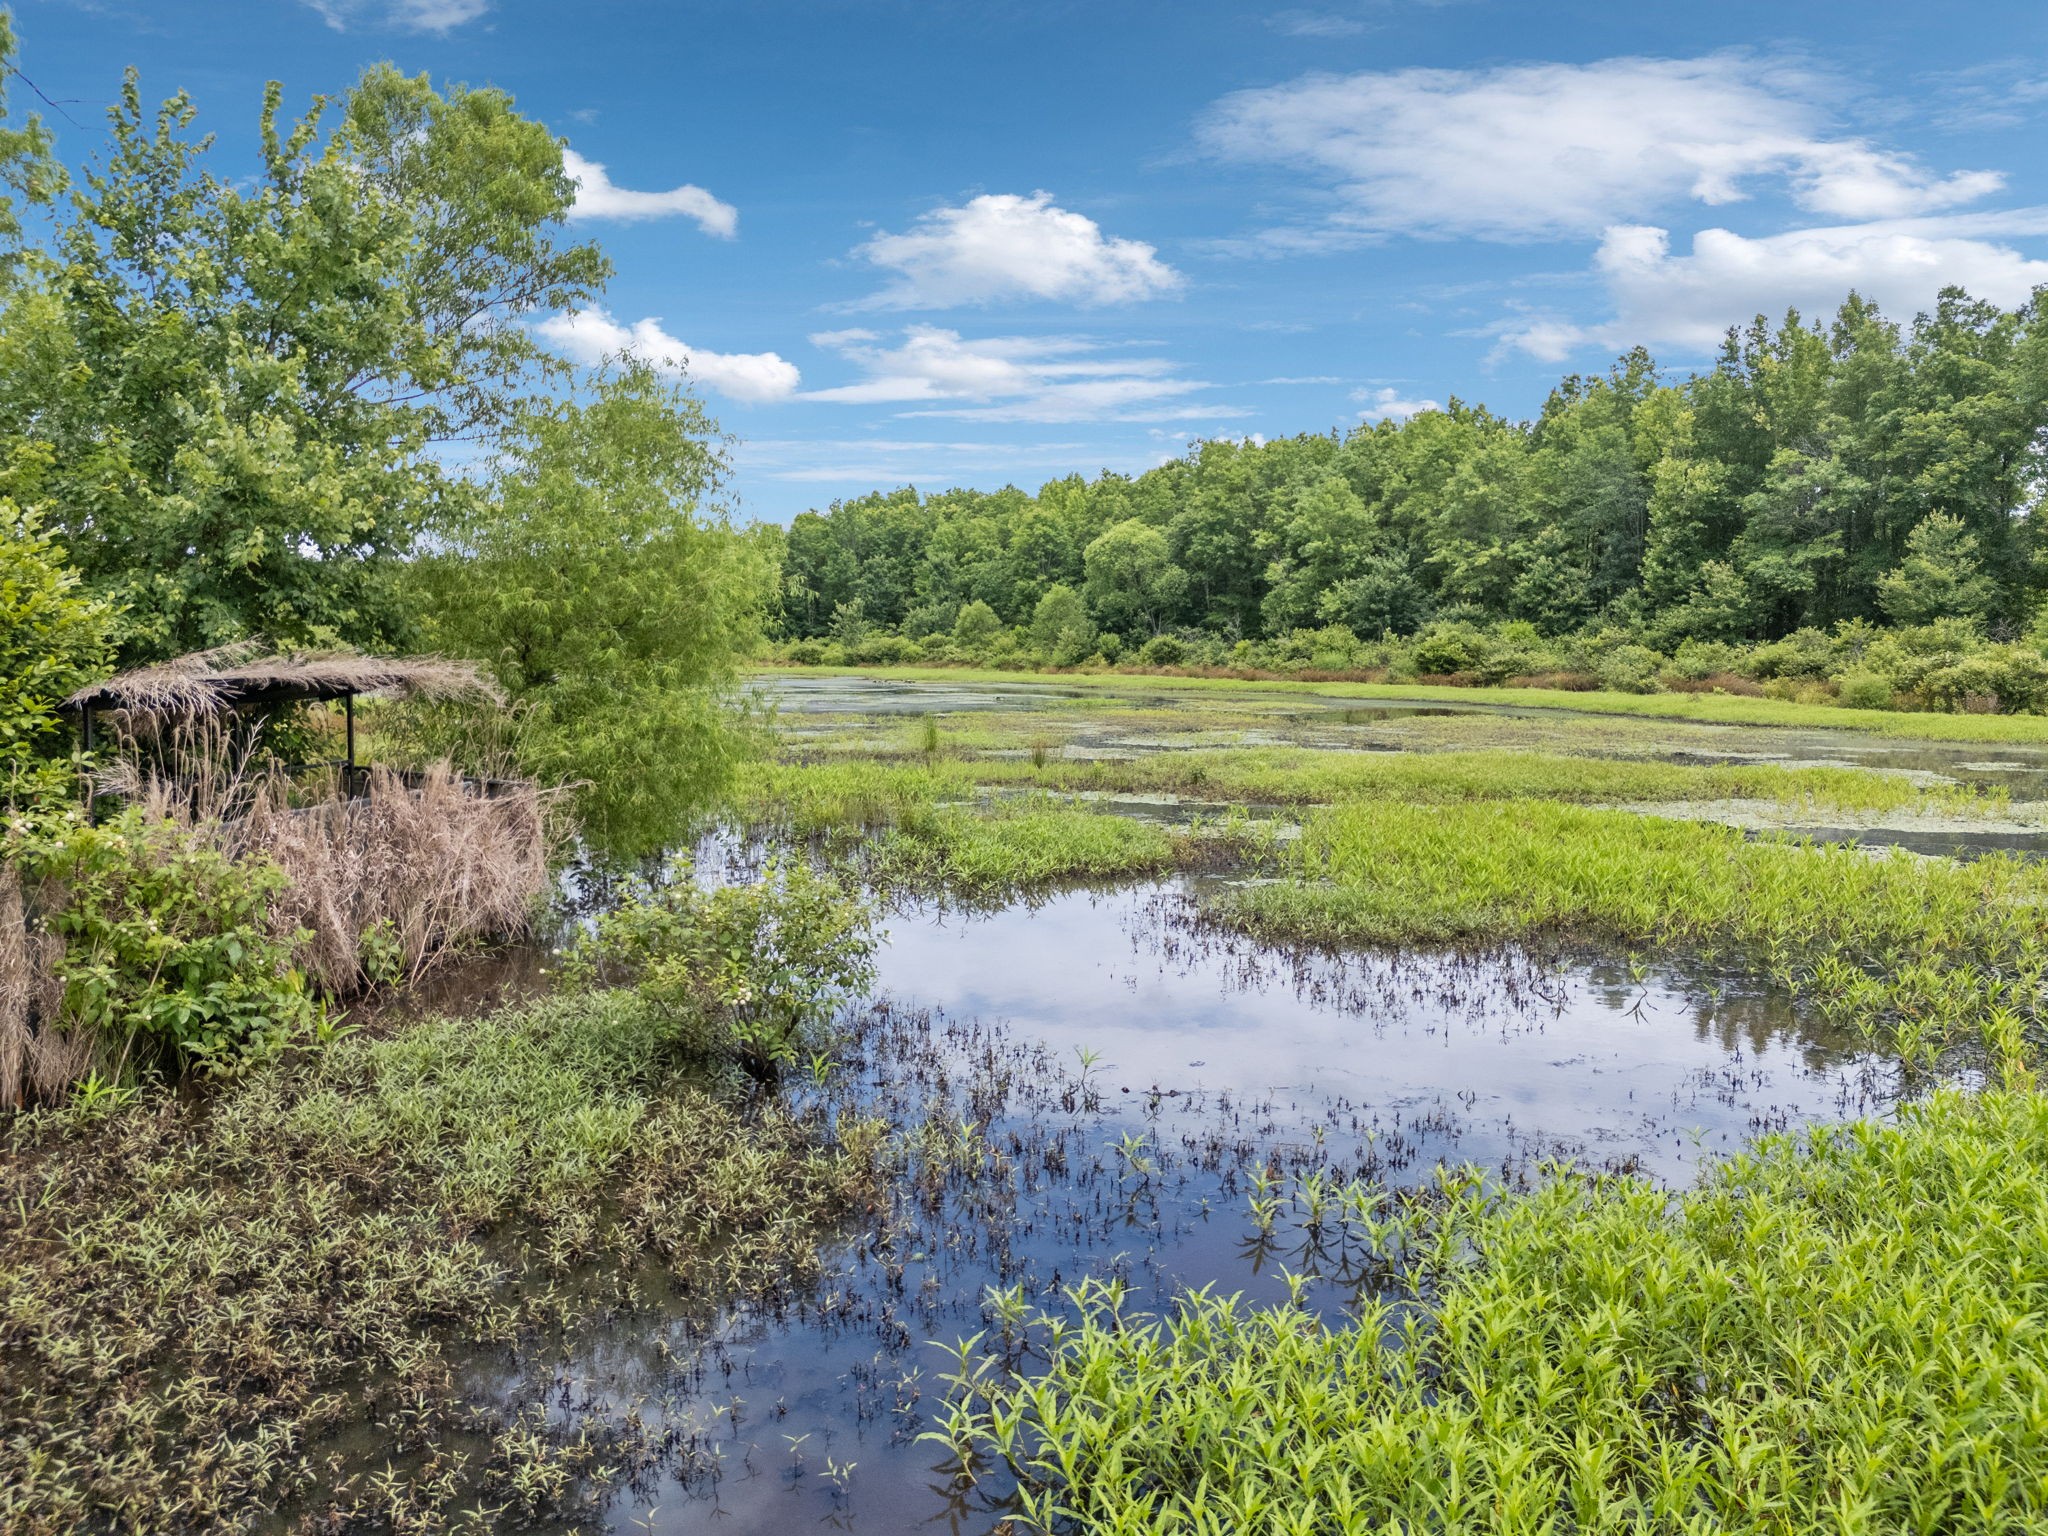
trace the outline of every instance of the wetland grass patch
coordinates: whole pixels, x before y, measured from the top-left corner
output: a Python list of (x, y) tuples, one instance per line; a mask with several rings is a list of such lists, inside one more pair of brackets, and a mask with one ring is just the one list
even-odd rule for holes
[(1885, 1126), (1862, 1123), (1772, 1139), (1716, 1167), (1682, 1196), (1641, 1177), (1565, 1175), (1527, 1192), (1501, 1195), (1470, 1174), (1444, 1174), (1433, 1199), (1394, 1210), (1378, 1188), (1351, 1186), (1332, 1200), (1350, 1239), (1394, 1254), (1391, 1279), (1342, 1320), (1197, 1290), (1160, 1317), (1135, 1314), (1116, 1285), (1082, 1287), (1079, 1318), (1041, 1314), (1025, 1330), (1043, 1370), (1017, 1376), (968, 1350), (947, 1435), (961, 1450), (1008, 1461), (1021, 1477), (1032, 1529), (1185, 1536), (1246, 1532), (1499, 1531), (2037, 1532), (2048, 1517), (2048, 1202), (2048, 1101), (2031, 1091), (1936, 1095)]
[(324, 1530), (494, 1529), (535, 1517), (568, 1517), (658, 1450), (616, 1419), (537, 1415), (528, 1402), (475, 1402), (460, 1383), (465, 1348), (537, 1341), (592, 1313), (631, 1315), (650, 1287), (708, 1296), (805, 1284), (834, 1221), (874, 1200), (882, 1178), (874, 1148), (851, 1121), (836, 1143), (771, 1100), (743, 1105), (676, 1050), (673, 1024), (629, 991), (570, 994), (477, 1019), (428, 1021), (385, 1040), (356, 1035), (259, 1070), (208, 1099), (166, 1097), (21, 1114), (0, 1132), (0, 1532), (231, 1530), (282, 1506)]

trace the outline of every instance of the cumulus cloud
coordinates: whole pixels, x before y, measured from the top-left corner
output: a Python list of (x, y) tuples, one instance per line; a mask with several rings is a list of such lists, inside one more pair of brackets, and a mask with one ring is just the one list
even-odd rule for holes
[(737, 210), (700, 187), (688, 183), (660, 193), (631, 190), (614, 185), (602, 164), (589, 160), (571, 149), (564, 149), (564, 169), (577, 184), (576, 199), (569, 216), (573, 220), (596, 219), (635, 221), (681, 215), (693, 219), (705, 233), (729, 239), (737, 235)]
[(1024, 422), (1137, 421), (1209, 418), (1243, 414), (1238, 409), (1189, 399), (1211, 385), (1181, 376), (1170, 361), (1159, 357), (1106, 355), (1098, 344), (1086, 338), (1003, 336), (969, 340), (953, 329), (913, 324), (892, 343), (867, 331), (821, 333), (811, 339), (857, 366), (864, 376), (854, 383), (806, 392), (805, 399), (846, 404), (905, 406), (902, 415)]
[(489, 12), (492, 0), (303, 0), (337, 32), (365, 26), (442, 35)]
[(1383, 387), (1376, 390), (1358, 392), (1353, 398), (1366, 402), (1365, 408), (1359, 412), (1359, 419), (1368, 422), (1386, 420), (1403, 421), (1421, 412), (1443, 410), (1442, 403), (1432, 398), (1406, 399), (1394, 387)]
[(1995, 214), (1871, 222), (1749, 237), (1719, 227), (1700, 231), (1686, 254), (1674, 254), (1668, 230), (1648, 225), (1618, 225), (1606, 231), (1593, 265), (1610, 299), (1612, 318), (1589, 326), (1546, 315), (1517, 319), (1497, 327), (1505, 343), (1547, 361), (1559, 361), (1588, 344), (1612, 349), (1638, 342), (1706, 351), (1716, 346), (1729, 323), (1760, 313), (1774, 317), (1793, 305), (1809, 315), (1830, 314), (1851, 288), (1900, 317), (1931, 307), (1941, 288), (1953, 284), (2004, 307), (2019, 304), (2048, 279), (2048, 261), (2029, 258), (2004, 240), (2017, 236), (2048, 234), (2048, 206)]
[(855, 307), (886, 309), (935, 309), (1018, 300), (1041, 300), (1105, 306), (1173, 294), (1184, 285), (1180, 274), (1157, 258), (1155, 247), (1135, 240), (1107, 237), (1092, 218), (1054, 205), (1050, 194), (1041, 190), (1030, 195), (990, 194), (924, 214), (905, 234), (879, 233), (855, 250), (856, 258), (896, 274), (893, 282)]
[(591, 309), (551, 316), (536, 327), (540, 336), (561, 354), (577, 362), (593, 365), (611, 356), (630, 356), (746, 403), (781, 401), (794, 395), (801, 381), (798, 368), (775, 353), (721, 353), (689, 346), (663, 330), (658, 319), (649, 316), (628, 326), (620, 324), (604, 309)]
[(1828, 105), (1831, 82), (1794, 65), (1726, 52), (1695, 59), (1617, 58), (1586, 64), (1533, 63), (1470, 71), (1416, 68), (1340, 75), (1324, 73), (1224, 97), (1197, 127), (1201, 145), (1222, 158), (1299, 166), (1313, 175), (1335, 207), (1317, 223), (1272, 231), (1268, 240), (1280, 249), (1338, 245), (1392, 234), (1463, 235), (1509, 240), (1592, 234), (1687, 199), (1715, 206), (1741, 200), (1761, 181), (1778, 185), (1801, 207), (1835, 220), (1889, 219), (1959, 206), (1999, 189), (2004, 177), (1990, 170), (1937, 174), (1910, 157), (1840, 130)]

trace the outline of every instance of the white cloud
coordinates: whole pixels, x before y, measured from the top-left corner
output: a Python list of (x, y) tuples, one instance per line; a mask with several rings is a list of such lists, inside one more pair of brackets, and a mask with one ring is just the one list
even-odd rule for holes
[(1830, 314), (1852, 288), (1898, 318), (1931, 307), (1942, 287), (1959, 284), (1974, 296), (2008, 307), (2024, 302), (2037, 285), (2048, 283), (2048, 262), (2027, 257), (1999, 237), (2048, 234), (2048, 206), (2005, 213), (1890, 221), (1798, 230), (1754, 239), (1718, 227), (1695, 234), (1688, 254), (1673, 254), (1668, 231), (1654, 226), (1622, 225), (1608, 229), (1593, 264), (1609, 295), (1613, 318), (1595, 325), (1579, 325), (1557, 317), (1537, 316), (1496, 327), (1505, 344), (1554, 362), (1589, 344), (1611, 349), (1639, 343), (1709, 351), (1730, 325), (1760, 313), (1776, 318), (1790, 305), (1810, 316)]
[(1800, 207), (1840, 220), (1896, 218), (1965, 204), (2000, 188), (2004, 177), (1991, 171), (1932, 172), (1910, 157), (1840, 130), (1827, 103), (1832, 83), (1796, 65), (1725, 52), (1696, 59), (1615, 58), (1583, 65), (1538, 63), (1469, 71), (1426, 69), (1311, 75), (1277, 86), (1239, 92), (1218, 102), (1197, 129), (1202, 145), (1223, 158), (1300, 165), (1325, 183), (1335, 209), (1313, 224), (1270, 231), (1265, 239), (1276, 249), (1323, 248), (1398, 232), (1514, 239), (1592, 234), (1688, 198), (1714, 206), (1741, 200), (1759, 181), (1775, 180)]
[(1435, 398), (1403, 399), (1395, 388), (1384, 387), (1373, 392), (1359, 391), (1354, 398), (1367, 402), (1366, 408), (1358, 413), (1361, 421), (1403, 420), (1425, 411), (1437, 411), (1444, 408)]
[(1156, 357), (1104, 355), (1098, 344), (1085, 338), (1005, 336), (968, 340), (952, 329), (913, 324), (891, 346), (867, 331), (824, 333), (812, 339), (858, 366), (865, 376), (855, 383), (805, 392), (804, 399), (849, 404), (907, 406), (906, 416), (1040, 422), (1183, 420), (1243, 415), (1237, 408), (1188, 400), (1211, 385), (1179, 376), (1170, 360)]
[(1334, 13), (1293, 9), (1274, 13), (1266, 18), (1268, 26), (1284, 35), (1303, 38), (1330, 39), (1360, 35), (1367, 30), (1365, 23), (1357, 17)]
[(905, 234), (878, 233), (854, 251), (856, 257), (897, 274), (896, 280), (855, 308), (933, 309), (1014, 300), (1044, 300), (1090, 305), (1124, 303), (1171, 294), (1183, 286), (1181, 275), (1159, 260), (1154, 247), (1135, 240), (1105, 237), (1099, 225), (1084, 215), (1054, 206), (1047, 191), (1030, 195), (989, 194), (927, 213)]
[(357, 26), (382, 27), (405, 31), (444, 34), (489, 12), (493, 0), (302, 0), (336, 30), (341, 32)]
[(689, 346), (663, 330), (657, 318), (649, 317), (628, 326), (618, 323), (607, 311), (596, 309), (553, 315), (536, 326), (539, 335), (559, 352), (577, 362), (593, 365), (608, 357), (623, 355), (635, 357), (740, 401), (756, 403), (782, 400), (793, 396), (801, 381), (798, 368), (775, 353), (721, 353)]
[(702, 188), (687, 183), (664, 192), (646, 192), (620, 188), (611, 181), (603, 165), (589, 160), (571, 149), (564, 149), (564, 171), (579, 184), (570, 218), (633, 221), (682, 215), (694, 219), (705, 233), (731, 239), (737, 234), (737, 210)]

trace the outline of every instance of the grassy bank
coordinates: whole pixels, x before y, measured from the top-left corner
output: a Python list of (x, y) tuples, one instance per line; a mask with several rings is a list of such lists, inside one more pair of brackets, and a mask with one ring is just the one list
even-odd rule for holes
[(834, 1145), (772, 1103), (743, 1112), (676, 1051), (674, 1027), (629, 992), (576, 993), (476, 1020), (426, 1022), (388, 1039), (346, 1038), (316, 1056), (271, 1066), (207, 1099), (161, 1097), (16, 1116), (0, 1136), (0, 1532), (220, 1530), (283, 1504), (348, 1530), (491, 1529), (544, 1515), (564, 1517), (659, 1451), (629, 1427), (473, 1401), (456, 1374), (467, 1346), (530, 1340), (598, 1308), (633, 1308), (647, 1282), (712, 1296), (799, 1284), (817, 1272), (820, 1235), (879, 1186), (874, 1149), (855, 1128)]
[(1082, 1323), (1039, 1321), (1044, 1372), (1021, 1380), (986, 1370), (960, 1392), (951, 1436), (1009, 1460), (1026, 1478), (1031, 1526), (1155, 1536), (1237, 1532), (1493, 1531), (2035, 1532), (2048, 1515), (2047, 1225), (2040, 1172), (2048, 1163), (2048, 1101), (2030, 1091), (1938, 1096), (1887, 1127), (1857, 1125), (1767, 1141), (1678, 1199), (1645, 1179), (1565, 1177), (1531, 1194), (1495, 1199), (1465, 1177), (1447, 1177), (1438, 1204), (1392, 1211), (1374, 1188), (1346, 1192), (1348, 1238), (1387, 1253), (1399, 1279), (1348, 1324), (1197, 1292), (1164, 1317), (1132, 1316), (1113, 1287), (1086, 1290)]
[(1881, 711), (1726, 695), (1682, 693), (1643, 694), (1504, 687), (1491, 688), (1195, 677), (1169, 673), (1097, 672), (1006, 672), (973, 668), (908, 667), (759, 669), (754, 676), (848, 676), (964, 684), (1019, 683), (1110, 692), (1178, 690), (1321, 697), (1482, 707), (1495, 706), (1628, 716), (1712, 724), (1844, 730), (1931, 741), (2048, 744), (2048, 716)]

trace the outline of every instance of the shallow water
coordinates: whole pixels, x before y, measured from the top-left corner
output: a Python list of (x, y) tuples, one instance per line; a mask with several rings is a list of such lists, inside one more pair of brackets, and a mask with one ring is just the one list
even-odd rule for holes
[[(1125, 1277), (1140, 1308), (1163, 1307), (1180, 1286), (1210, 1284), (1265, 1300), (1285, 1295), (1279, 1269), (1329, 1269), (1295, 1231), (1263, 1244), (1245, 1211), (1246, 1175), (1255, 1167), (1422, 1183), (1440, 1162), (1476, 1164), (1507, 1184), (1538, 1177), (1549, 1157), (1685, 1180), (1700, 1160), (1773, 1129), (1885, 1110), (1899, 1087), (1893, 1065), (1801, 1020), (1783, 996), (1726, 971), (1525, 953), (1305, 959), (1213, 934), (1193, 921), (1190, 886), (1173, 883), (1056, 896), (976, 914), (919, 903), (892, 914), (873, 1005), (862, 1009), (846, 1092), (891, 1120), (913, 1149), (898, 1207), (840, 1248), (824, 1285), (772, 1308), (630, 1321), (577, 1344), (556, 1374), (559, 1399), (639, 1406), (671, 1438), (689, 1475), (664, 1474), (609, 1511), (613, 1530), (779, 1532), (803, 1528), (992, 1531), (1001, 1519), (1002, 1482), (954, 1488), (940, 1446), (916, 1441), (943, 1393), (944, 1356), (933, 1346), (981, 1331), (986, 1286), (1020, 1284), (1042, 1302), (1086, 1275)], [(1311, 1295), (1319, 1307), (1342, 1307), (1357, 1281), (1326, 1273)]]

